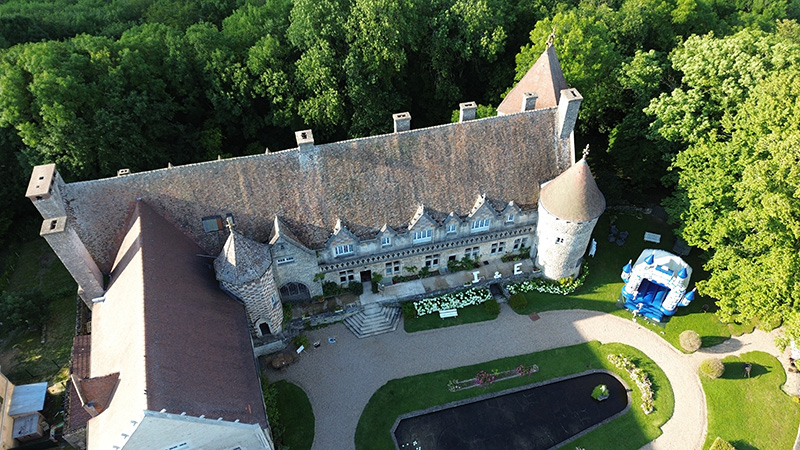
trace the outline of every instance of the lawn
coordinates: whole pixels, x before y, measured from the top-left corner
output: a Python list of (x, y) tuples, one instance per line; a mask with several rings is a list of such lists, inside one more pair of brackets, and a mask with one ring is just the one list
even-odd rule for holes
[[(637, 449), (661, 435), (660, 427), (673, 415), (674, 397), (668, 380), (659, 367), (642, 353), (631, 347), (616, 343), (604, 344), (593, 342), (491, 361), (480, 364), (392, 380), (375, 392), (361, 415), (356, 431), (355, 441), (356, 449), (394, 449), (391, 433), (391, 428), (399, 415), (463, 399), (547, 380), (592, 369), (605, 369), (619, 373), (632, 389), (633, 404), (628, 413), (563, 447), (572, 450), (577, 445), (589, 448)], [(638, 406), (639, 390), (626, 373), (621, 373), (607, 361), (607, 354), (626, 354), (650, 375), (654, 385), (655, 412), (646, 416)], [(448, 381), (455, 379), (463, 380), (474, 377), (478, 371), (507, 370), (515, 368), (521, 364), (529, 365), (538, 364), (540, 371), (529, 376), (513, 378), (497, 382), (489, 386), (450, 392), (447, 388)]]
[(287, 446), (293, 450), (306, 450), (311, 449), (314, 437), (315, 421), (311, 405), (306, 393), (297, 385), (284, 381), (278, 381), (273, 384), (277, 392), (276, 397), (280, 420), (283, 430), (283, 445)]
[(436, 313), (426, 315), (413, 318), (403, 318), (404, 330), (409, 333), (425, 330), (443, 328), (465, 324), (493, 320), (497, 318), (499, 314), (488, 313), (485, 304), (479, 304), (468, 306), (463, 308), (459, 308), (457, 317), (443, 319)]
[(53, 395), (48, 398), (44, 414), (50, 420), (54, 420), (56, 415), (61, 409), (61, 400), (68, 374), (68, 369), (76, 318), (76, 292), (77, 286), (70, 275), (42, 238), (10, 248), (4, 258), (4, 273), (9, 276), (2, 280), (5, 290), (17, 292), (37, 288), (45, 295), (51, 296), (48, 319), (45, 326), (45, 342), (41, 344), (42, 334), (41, 330), (30, 330), (23, 332), (0, 332), (0, 362), (3, 371), (14, 384), (23, 384), (46, 381), (50, 384), (49, 391)]
[[(792, 448), (800, 422), (800, 405), (780, 389), (787, 378), (780, 362), (772, 356), (762, 352), (749, 352), (741, 355), (741, 357), (731, 356), (724, 358), (725, 372), (720, 379), (713, 380), (701, 376), (707, 404), (708, 432), (704, 448), (708, 450), (714, 439), (718, 436), (733, 444), (738, 450), (775, 450)], [(751, 378), (744, 377), (744, 362), (752, 363)]]
[[(616, 303), (623, 285), (620, 276), (623, 266), (631, 259), (635, 260), (645, 248), (656, 248), (671, 251), (674, 240), (672, 230), (667, 224), (651, 215), (644, 215), (640, 218), (634, 215), (606, 213), (600, 218), (593, 234), (598, 243), (596, 256), (589, 259), (589, 274), (584, 285), (573, 294), (568, 296), (538, 293), (525, 294), (528, 301), (527, 306), (516, 310), (519, 314), (568, 309), (585, 309), (606, 312), (625, 318), (632, 318), (631, 312), (618, 307)], [(692, 329), (702, 336), (703, 347), (717, 345), (737, 333), (752, 331), (752, 325), (725, 325), (713, 314), (716, 309), (714, 302), (700, 295), (688, 307), (679, 307), (675, 315), (664, 325), (645, 323), (646, 327), (657, 333), (680, 350), (679, 336), (682, 331)], [(612, 218), (620, 231), (630, 232), (627, 242), (621, 247), (607, 241)], [(705, 276), (700, 258), (691, 255), (685, 260), (693, 267), (692, 284)], [(642, 241), (645, 231), (661, 234), (661, 244), (655, 244)], [(707, 313), (701, 312), (704, 304), (710, 306)]]

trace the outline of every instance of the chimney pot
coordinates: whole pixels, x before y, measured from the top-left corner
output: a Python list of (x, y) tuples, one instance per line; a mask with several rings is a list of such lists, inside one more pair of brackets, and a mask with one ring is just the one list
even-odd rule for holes
[(395, 133), (403, 131), (407, 131), (410, 130), (410, 126), (411, 118), (410, 113), (406, 112), (401, 113), (393, 114), (394, 130)]
[(474, 102), (470, 102), (460, 103), (459, 106), (460, 113), (459, 114), (459, 122), (461, 123), (470, 120), (474, 120), (476, 117), (477, 104), (473, 101)]

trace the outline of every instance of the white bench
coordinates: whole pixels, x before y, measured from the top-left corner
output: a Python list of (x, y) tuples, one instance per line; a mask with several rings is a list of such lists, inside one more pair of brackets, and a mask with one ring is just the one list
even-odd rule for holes
[(442, 310), (438, 311), (439, 314), (441, 319), (448, 318), (457, 317), (458, 315), (457, 309), (449, 309), (447, 310)]
[(656, 243), (660, 243), (661, 236), (662, 235), (653, 233), (647, 232), (645, 232), (644, 241)]

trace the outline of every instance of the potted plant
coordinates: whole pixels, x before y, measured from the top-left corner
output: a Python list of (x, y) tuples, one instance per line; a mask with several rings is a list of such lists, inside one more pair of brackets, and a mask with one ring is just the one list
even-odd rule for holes
[(609, 392), (607, 386), (603, 384), (596, 386), (593, 390), (591, 394), (592, 398), (599, 402), (605, 400), (609, 397)]

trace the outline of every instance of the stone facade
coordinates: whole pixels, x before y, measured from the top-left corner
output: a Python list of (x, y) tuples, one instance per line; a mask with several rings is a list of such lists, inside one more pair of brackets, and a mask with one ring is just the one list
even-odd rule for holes
[[(238, 285), (222, 281), (221, 283), (225, 290), (233, 294), (244, 302), (249, 319), (257, 335), (260, 336), (268, 333), (277, 334), (283, 331), (282, 323), (283, 319), (282, 306), (276, 288), (273, 273), (270, 267), (259, 279), (247, 283)], [(265, 332), (261, 325), (266, 325), (269, 329)]]
[(544, 277), (554, 280), (576, 276), (580, 270), (581, 261), (589, 244), (592, 232), (597, 221), (597, 218), (586, 222), (572, 222), (561, 219), (549, 213), (542, 207), (540, 213), (539, 233), (537, 259), (537, 266), (542, 267)]

